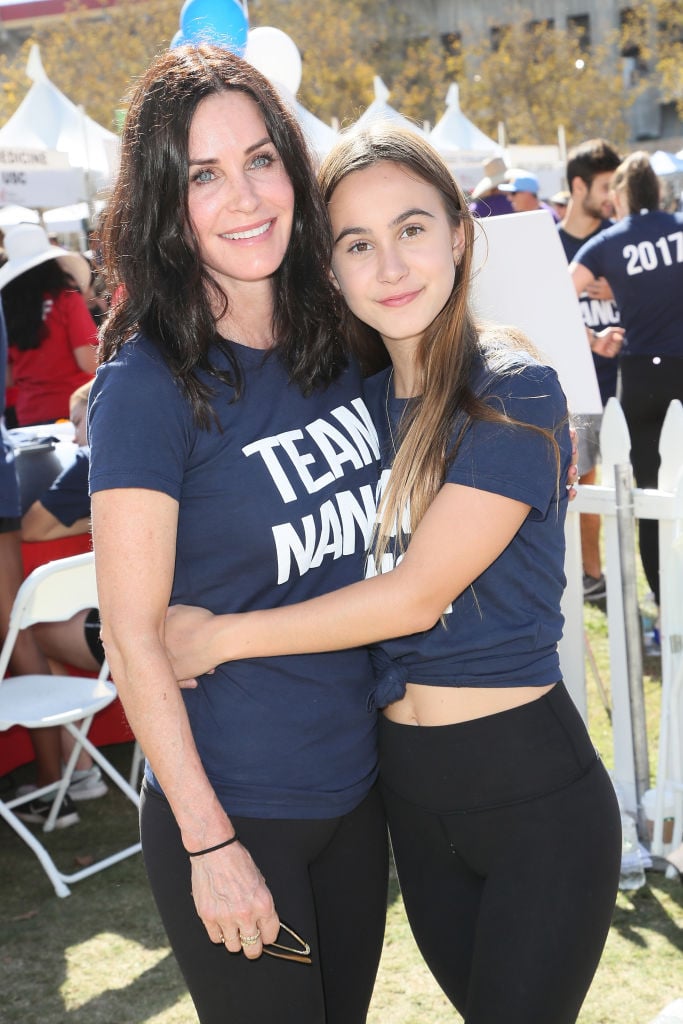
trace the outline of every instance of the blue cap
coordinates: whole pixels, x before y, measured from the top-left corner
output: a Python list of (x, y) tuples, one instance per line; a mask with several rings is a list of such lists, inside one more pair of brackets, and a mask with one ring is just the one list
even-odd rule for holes
[(510, 182), (502, 184), (498, 186), (501, 191), (513, 193), (520, 192), (529, 192), (538, 196), (539, 188), (539, 182), (537, 177), (529, 172), (526, 173), (515, 176)]

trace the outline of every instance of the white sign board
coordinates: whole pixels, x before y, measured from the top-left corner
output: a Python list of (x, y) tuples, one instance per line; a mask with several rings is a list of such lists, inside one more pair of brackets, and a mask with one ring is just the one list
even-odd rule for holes
[(15, 204), (21, 206), (35, 208), (50, 208), (79, 202), (86, 197), (86, 191), (83, 169), (68, 166), (60, 167), (20, 162), (12, 164), (2, 162), (3, 152), (0, 148), (0, 206)]
[(593, 362), (578, 301), (554, 220), (547, 210), (491, 217), (478, 221), (474, 256), (473, 303), (476, 314), (487, 320), (515, 325), (528, 335), (545, 360), (557, 370), (572, 415), (602, 413), (602, 405)]
[(83, 171), (75, 168), (61, 170), (29, 170), (0, 167), (0, 205), (11, 204), (37, 208), (47, 208), (75, 203), (83, 199), (86, 194)]
[(54, 150), (25, 147), (5, 146), (0, 146), (0, 166), (15, 169), (63, 169), (71, 166), (67, 153)]

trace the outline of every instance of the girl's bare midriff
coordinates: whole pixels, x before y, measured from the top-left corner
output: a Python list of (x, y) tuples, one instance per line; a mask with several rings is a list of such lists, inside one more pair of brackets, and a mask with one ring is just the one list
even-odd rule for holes
[(437, 726), (460, 723), (505, 711), (534, 701), (550, 691), (555, 684), (541, 686), (489, 687), (447, 687), (408, 683), (405, 697), (384, 709), (385, 716), (397, 724), (428, 726)]

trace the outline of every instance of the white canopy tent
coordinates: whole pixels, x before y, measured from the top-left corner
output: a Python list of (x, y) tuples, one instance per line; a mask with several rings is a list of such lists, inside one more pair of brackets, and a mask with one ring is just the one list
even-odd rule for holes
[(431, 132), (429, 137), (431, 142), (444, 158), (455, 159), (470, 155), (478, 161), (496, 156), (502, 156), (502, 150), (499, 144), (489, 137), (464, 115), (460, 107), (459, 96), (459, 86), (455, 83), (451, 83), (446, 98), (446, 111)]
[(683, 150), (677, 154), (662, 150), (657, 150), (650, 155), (650, 162), (655, 172), (658, 176), (665, 176), (683, 173)]
[(0, 148), (21, 148), (35, 150), (50, 150), (67, 155), (71, 168), (80, 169), (83, 180), (79, 195), (58, 196), (55, 202), (44, 202), (43, 206), (62, 205), (80, 200), (91, 201), (96, 192), (110, 183), (115, 169), (118, 140), (116, 135), (99, 125), (68, 99), (48, 78), (41, 61), (38, 47), (34, 45), (31, 50), (26, 71), (33, 83), (17, 110), (0, 130)]
[(318, 118), (301, 105), (298, 101), (294, 100), (293, 107), (302, 130), (315, 156), (320, 160), (324, 158), (333, 146), (337, 135), (333, 128)]
[(356, 123), (362, 126), (377, 120), (389, 121), (412, 131), (424, 137), (425, 133), (417, 124), (405, 117), (387, 103), (390, 93), (387, 87), (379, 76), (375, 76), (373, 80), (375, 99), (358, 119)]
[[(41, 214), (35, 209), (17, 205), (0, 206), (0, 229), (4, 230), (11, 225), (19, 223), (42, 223), (49, 234), (81, 234), (84, 242), (86, 227), (90, 221), (92, 214), (92, 206), (84, 202), (43, 210)], [(105, 203), (99, 199), (94, 201), (94, 211), (97, 215), (103, 210)]]
[(662, 204), (666, 209), (679, 211), (683, 209), (683, 149), (676, 153), (658, 150), (650, 155), (650, 162), (660, 181), (661, 197)]
[(325, 123), (304, 107), (286, 87), (280, 83), (274, 82), (284, 102), (291, 108), (299, 124), (314, 157), (320, 162), (327, 155), (335, 141), (337, 134), (333, 128)]
[(446, 110), (429, 135), (429, 140), (445, 161), (459, 184), (466, 190), (472, 190), (482, 176), (482, 165), (492, 158), (504, 156), (502, 147), (483, 132), (464, 115), (460, 107), (459, 88), (456, 83), (451, 83), (446, 98)]

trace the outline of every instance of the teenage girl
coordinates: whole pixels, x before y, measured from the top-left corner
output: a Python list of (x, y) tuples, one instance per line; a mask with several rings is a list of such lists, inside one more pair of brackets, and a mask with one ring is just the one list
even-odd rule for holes
[(348, 135), (329, 155), (319, 174), (333, 229), (333, 275), (349, 307), (348, 335), (366, 366), (388, 354), (392, 365), (369, 380), (368, 400), (380, 437), (382, 456), (381, 500), (365, 580), (302, 604), (238, 616), (212, 616), (201, 609), (170, 609), (167, 634), (179, 679), (205, 672), (226, 660), (373, 644), (378, 682), (371, 699), (385, 710), (380, 719), (380, 767), (396, 865), (409, 919), (421, 951), (442, 988), (469, 1024), (568, 1024), (575, 1021), (601, 955), (614, 907), (620, 863), (620, 820), (612, 785), (561, 679), (557, 647), (561, 629), (566, 492), (563, 484), (571, 453), (566, 403), (555, 373), (522, 350), (510, 351), (515, 332), (477, 328), (468, 307), (474, 228), (464, 197), (432, 147), (410, 133), (378, 126)]

